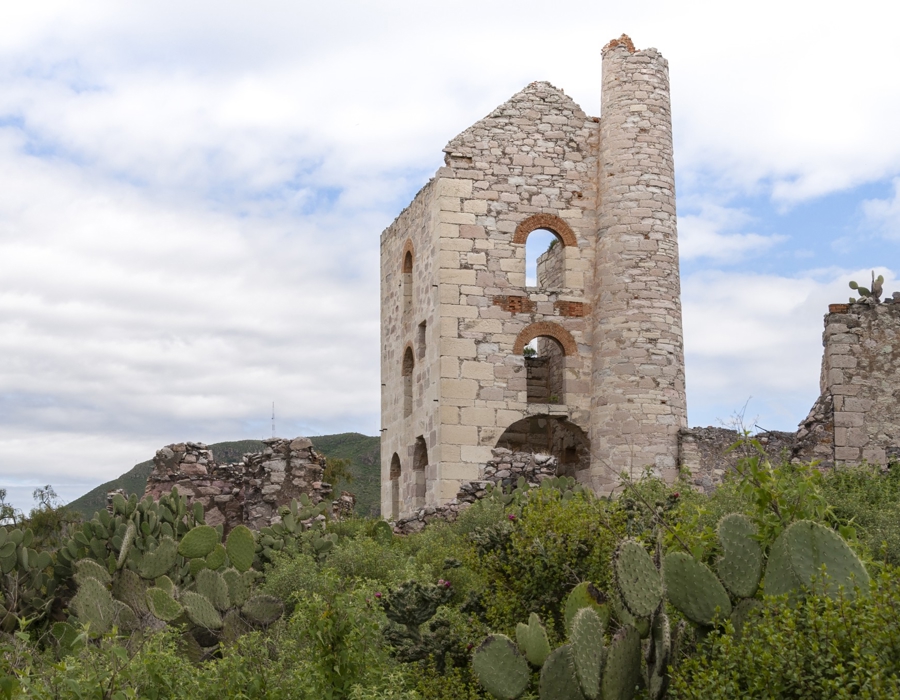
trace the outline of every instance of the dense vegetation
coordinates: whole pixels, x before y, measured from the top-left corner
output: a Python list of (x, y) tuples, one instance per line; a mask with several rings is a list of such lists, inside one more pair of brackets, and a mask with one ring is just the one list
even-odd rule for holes
[[(896, 697), (900, 686), (900, 466), (883, 472), (867, 466), (824, 474), (806, 465), (770, 464), (750, 444), (737, 473), (710, 497), (694, 493), (684, 483), (668, 486), (649, 476), (624, 485), (617, 499), (598, 498), (562, 478), (537, 489), (495, 490), (451, 524), (436, 524), (415, 535), (396, 537), (382, 520), (360, 518), (305, 530), (301, 523), (322, 512), (310, 503), (294, 503), (280, 523), (249, 538), (241, 529), (226, 537), (203, 524), (203, 514), (170, 496), (158, 504), (118, 499), (112, 516), (103, 512), (87, 523), (67, 523), (50, 501), (1, 536), (0, 697), (117, 698), (197, 698), (466, 699), (498, 697), (537, 698), (556, 682), (556, 698), (580, 698), (593, 686), (603, 698), (635, 697), (730, 698)], [(673, 573), (680, 567), (714, 582), (713, 606), (679, 592)], [(756, 582), (735, 582), (735, 551), (759, 552)], [(487, 678), (483, 668), (507, 668), (493, 659), (515, 666), (510, 674)], [(783, 553), (791, 537), (800, 544), (787, 566)], [(597, 663), (585, 676), (584, 649)], [(638, 662), (615, 667), (630, 654)]]
[[(351, 479), (339, 479), (333, 485), (337, 495), (343, 489), (352, 491), (357, 497), (356, 512), (365, 515), (378, 515), (380, 506), (379, 438), (366, 436), (355, 432), (331, 435), (317, 436), (310, 438), (316, 450), (330, 459), (347, 460), (347, 470)], [(143, 494), (153, 466), (152, 459), (140, 463), (114, 480), (104, 483), (69, 503), (69, 507), (87, 519), (98, 510), (106, 507), (106, 493), (122, 488), (127, 493)], [(209, 445), (218, 464), (240, 462), (244, 454), (261, 451), (265, 445), (259, 440), (241, 440), (217, 443)]]

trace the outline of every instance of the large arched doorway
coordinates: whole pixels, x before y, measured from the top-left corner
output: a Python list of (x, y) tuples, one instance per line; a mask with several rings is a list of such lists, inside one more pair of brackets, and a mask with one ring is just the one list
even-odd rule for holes
[(583, 430), (563, 417), (541, 415), (526, 418), (516, 422), (509, 426), (500, 437), (496, 446), (516, 451), (534, 453), (551, 454), (558, 459), (558, 475), (575, 477), (586, 482), (589, 476), (590, 460), (590, 441)]

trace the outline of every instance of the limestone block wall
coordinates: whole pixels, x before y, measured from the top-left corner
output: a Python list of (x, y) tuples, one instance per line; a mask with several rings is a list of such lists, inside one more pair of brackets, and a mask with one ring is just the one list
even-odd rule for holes
[[(437, 273), (439, 262), (439, 237), (442, 201), (454, 192), (439, 180), (432, 180), (419, 192), (414, 200), (381, 236), (381, 339), (382, 343), (381, 366), (382, 398), (381, 415), (382, 513), (387, 517), (396, 517), (411, 508), (421, 506), (428, 497), (427, 488), (435, 489), (438, 482), (435, 449), (439, 439), (437, 384), (440, 369), (439, 350), (440, 318), (438, 314), (439, 295)], [(393, 463), (398, 473), (392, 474)]]
[(830, 313), (826, 315), (823, 338), (824, 350), (821, 378), (822, 395), (831, 395), (833, 403), (834, 461), (836, 465), (857, 463), (862, 460), (883, 465), (900, 455), (900, 303), (882, 304), (832, 304)]
[(638, 52), (626, 36), (606, 46), (603, 53), (602, 111), (600, 123), (598, 247), (596, 257), (595, 294), (592, 301), (594, 345), (592, 423), (592, 481), (596, 491), (608, 490), (623, 469), (641, 469), (649, 465), (668, 480), (675, 477), (679, 429), (686, 427), (686, 407), (669, 84), (668, 63), (654, 48)]

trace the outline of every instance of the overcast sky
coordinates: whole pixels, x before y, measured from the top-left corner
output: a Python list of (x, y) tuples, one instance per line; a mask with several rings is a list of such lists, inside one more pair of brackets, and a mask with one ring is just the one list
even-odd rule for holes
[(280, 436), (357, 431), (375, 436), (379, 428), (379, 235), (441, 164), (446, 142), (533, 80), (550, 80), (594, 116), (600, 112), (600, 51), (606, 42), (626, 31), (639, 48), (658, 47), (671, 64), (690, 425), (717, 425), (742, 409), (763, 428), (794, 430), (818, 394), (822, 318), (829, 302), (847, 301), (847, 281), (884, 273), (888, 293), (900, 288), (900, 102), (898, 14), (890, 3), (532, 1), (413, 1), (82, 2), (5, 3), (0, 18), (0, 482), (18, 507), (28, 508), (33, 487), (50, 482), (66, 501), (150, 458), (159, 446), (181, 440), (216, 441), (269, 436), (272, 401)]

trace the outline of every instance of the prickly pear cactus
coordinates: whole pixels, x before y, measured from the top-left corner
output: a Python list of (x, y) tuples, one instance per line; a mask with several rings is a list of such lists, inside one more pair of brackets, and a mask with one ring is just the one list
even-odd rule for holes
[(541, 624), (540, 619), (536, 613), (531, 613), (528, 624), (518, 623), (516, 631), (516, 638), (519, 648), (529, 663), (536, 667), (541, 667), (551, 651), (545, 628)]
[(212, 552), (219, 541), (219, 535), (215, 528), (207, 525), (200, 525), (187, 532), (179, 544), (178, 549), (178, 553), (187, 558), (204, 558)]
[(608, 624), (610, 616), (610, 607), (606, 594), (599, 590), (590, 581), (585, 581), (578, 584), (567, 596), (564, 613), (566, 629), (570, 631), (576, 614), (582, 607), (591, 607), (597, 612), (603, 623), (604, 627)]
[(539, 696), (541, 700), (583, 700), (584, 696), (577, 676), (575, 663), (571, 645), (566, 644), (553, 651), (542, 666), (539, 687)]
[(650, 700), (661, 700), (667, 691), (669, 683), (668, 667), (671, 661), (672, 647), (672, 637), (669, 619), (665, 613), (661, 611), (654, 618), (651, 631), (650, 640), (647, 651), (647, 687)]
[(663, 571), (668, 601), (691, 621), (704, 626), (711, 626), (717, 617), (723, 619), (731, 614), (731, 603), (727, 592), (713, 572), (705, 565), (684, 552), (671, 552), (665, 556)]
[(605, 651), (603, 641), (604, 625), (596, 611), (589, 607), (580, 609), (575, 617), (570, 635), (573, 660), (577, 677), (584, 696), (590, 700), (594, 700), (599, 696), (601, 673)]
[(781, 534), (771, 548), (766, 575), (765, 593), (769, 595), (780, 595), (786, 593), (799, 593), (803, 587), (809, 586), (815, 576), (821, 577), (823, 566), (828, 578), (819, 582), (829, 596), (836, 597), (843, 586), (844, 595), (854, 596), (857, 589), (864, 595), (868, 592), (870, 578), (863, 564), (838, 533), (812, 521), (799, 521), (794, 523)]
[(255, 537), (252, 531), (244, 525), (238, 525), (229, 533), (225, 547), (228, 558), (235, 569), (239, 572), (244, 572), (250, 569), (253, 563), (256, 547)]
[(526, 660), (518, 651), (514, 643), (506, 635), (495, 634), (487, 637), (473, 652), (472, 669), (479, 682), (486, 691), (500, 700), (513, 700), (523, 693), (530, 679), (530, 672)]
[(162, 588), (154, 587), (149, 587), (145, 593), (145, 599), (149, 612), (158, 619), (167, 622), (172, 622), (181, 616), (183, 609), (179, 602), (172, 597), (171, 593)]
[(619, 544), (613, 559), (614, 580), (622, 601), (630, 613), (636, 617), (650, 617), (659, 606), (663, 596), (662, 580), (656, 566), (648, 553), (636, 540), (628, 539)]
[(627, 626), (620, 629), (611, 642), (607, 655), (605, 667), (601, 683), (601, 695), (604, 700), (632, 700), (636, 690), (641, 681), (641, 646), (639, 633), (632, 627)]
[(735, 513), (725, 516), (720, 520), (717, 530), (718, 538), (724, 553), (716, 563), (719, 578), (731, 594), (739, 598), (749, 598), (755, 595), (761, 579), (763, 564), (763, 551), (758, 541), (752, 538), (757, 534), (757, 528), (747, 516)]
[(30, 548), (33, 541), (33, 532), (29, 529), (23, 530), (15, 528), (0, 527), (0, 631), (9, 632), (15, 631), (23, 620), (29, 620), (33, 623), (45, 619), (52, 605), (58, 581), (48, 572), (53, 560), (48, 552), (38, 552)]

